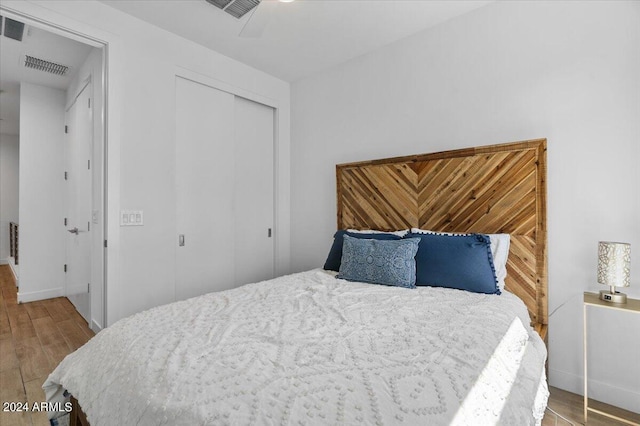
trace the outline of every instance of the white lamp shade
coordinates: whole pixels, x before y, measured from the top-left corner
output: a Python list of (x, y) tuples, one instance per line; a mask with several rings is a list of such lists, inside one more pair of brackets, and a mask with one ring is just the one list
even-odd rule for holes
[(599, 242), (598, 253), (598, 265), (597, 278), (599, 283), (604, 285), (618, 287), (628, 287), (630, 284), (630, 244), (626, 243), (612, 242)]

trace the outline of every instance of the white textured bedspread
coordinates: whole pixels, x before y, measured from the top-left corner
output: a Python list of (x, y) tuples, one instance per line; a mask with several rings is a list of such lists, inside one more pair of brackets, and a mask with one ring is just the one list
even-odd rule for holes
[(43, 385), (49, 398), (56, 399), (63, 387), (78, 399), (92, 426), (111, 425), (269, 425), (292, 424), (405, 425), (488, 424), (522, 425), (535, 424), (543, 414), (547, 396), (544, 377), (545, 345), (530, 327), (525, 305), (508, 291), (499, 296), (436, 288), (405, 289), (337, 280), (327, 272), (315, 270), (206, 295), (152, 309), (122, 320), (98, 334), (84, 346), (65, 358)]

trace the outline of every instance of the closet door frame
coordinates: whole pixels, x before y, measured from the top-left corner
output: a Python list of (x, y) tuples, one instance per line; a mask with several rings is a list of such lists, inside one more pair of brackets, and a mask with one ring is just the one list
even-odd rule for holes
[[(183, 67), (175, 66), (175, 77), (185, 79), (200, 84), (270, 107), (274, 109), (273, 138), (273, 169), (274, 173), (273, 178), (273, 202), (274, 214), (273, 231), (272, 235), (274, 242), (274, 273), (276, 277), (284, 273), (288, 273), (289, 263), (288, 255), (285, 259), (281, 252), (281, 245), (283, 240), (281, 238), (283, 227), (281, 226), (282, 210), (280, 203), (282, 199), (282, 189), (279, 183), (281, 181), (280, 156), (280, 104), (277, 100), (257, 94), (247, 90), (233, 86), (222, 81)], [(176, 136), (174, 127), (174, 141)]]

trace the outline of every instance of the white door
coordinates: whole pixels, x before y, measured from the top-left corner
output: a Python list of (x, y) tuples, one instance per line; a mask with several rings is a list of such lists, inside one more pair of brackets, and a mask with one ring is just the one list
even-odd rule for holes
[(92, 138), (93, 128), (92, 109), (90, 105), (91, 84), (88, 84), (83, 90), (67, 113), (67, 139), (65, 156), (66, 160), (66, 203), (67, 207), (66, 224), (67, 228), (66, 241), (66, 295), (83, 317), (89, 322), (90, 310), (89, 285), (91, 277), (91, 238), (92, 174), (90, 160), (92, 156)]
[(274, 152), (274, 108), (239, 97), (235, 97), (235, 147), (236, 159), (234, 195), (235, 199), (235, 220), (236, 224), (235, 241), (235, 252), (237, 261), (235, 265), (236, 284), (239, 285), (273, 278), (274, 274)]
[(274, 109), (242, 98), (220, 90), (176, 76), (176, 198), (177, 210), (176, 299), (180, 300), (213, 291), (228, 289), (242, 284), (272, 278), (274, 274)]
[(213, 291), (234, 287), (234, 262), (235, 224), (233, 199), (235, 167), (234, 150), (234, 95), (179, 77), (176, 77), (176, 198), (177, 212), (176, 299), (179, 300)]

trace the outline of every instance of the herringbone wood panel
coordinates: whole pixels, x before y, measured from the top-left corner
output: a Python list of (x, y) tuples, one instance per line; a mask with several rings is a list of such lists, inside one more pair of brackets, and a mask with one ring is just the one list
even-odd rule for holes
[(533, 322), (547, 324), (546, 273), (546, 140), (513, 143), (439, 153), (347, 164), (337, 166), (338, 228), (394, 230), (416, 227), (444, 232), (511, 233), (511, 246), (507, 269), (506, 287), (523, 299), (529, 310)]
[(402, 229), (414, 226), (418, 223), (418, 206), (416, 196), (416, 173), (406, 164), (399, 165), (377, 166), (349, 169), (344, 171), (343, 179), (343, 219), (345, 223), (356, 224), (363, 229)]

